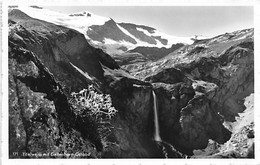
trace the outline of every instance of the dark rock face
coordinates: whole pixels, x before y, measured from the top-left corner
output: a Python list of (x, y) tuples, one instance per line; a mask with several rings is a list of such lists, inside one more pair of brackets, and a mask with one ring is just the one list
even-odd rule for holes
[[(33, 53), (9, 41), (9, 123), (9, 152), (10, 158), (28, 158), (21, 155), (23, 152), (30, 153), (41, 152), (46, 153), (53, 153), (57, 154), (63, 152), (72, 153), (79, 152), (86, 153), (87, 156), (82, 157), (98, 157), (97, 150), (102, 150), (102, 144), (94, 126), (90, 126), (91, 122), (85, 122), (88, 120), (75, 120), (76, 116), (72, 112), (68, 103), (67, 98), (62, 89), (61, 85), (57, 83), (52, 74), (48, 70)], [(78, 127), (78, 125), (90, 125), (87, 127)], [(57, 158), (57, 157), (53, 155), (46, 158), (50, 157)], [(13, 154), (15, 151), (19, 155)]]
[(255, 150), (254, 147), (255, 149), (254, 145), (255, 147), (254, 143), (253, 143), (248, 150), (246, 156), (248, 158), (255, 158)]
[[(146, 157), (151, 157), (151, 151), (147, 148), (152, 145), (151, 132), (149, 135), (149, 125), (152, 120), (150, 113), (152, 109), (152, 104), (150, 103), (151, 99), (151, 89), (140, 88), (132, 87), (131, 91), (131, 95), (126, 96), (124, 92), (120, 95), (117, 94), (113, 102), (115, 106), (120, 110), (118, 117), (114, 122), (115, 127), (117, 127), (120, 129), (115, 130), (115, 136), (117, 137), (119, 146), (122, 152), (116, 156), (123, 157), (135, 157), (139, 158)], [(131, 127), (127, 126), (131, 124)]]
[(87, 35), (92, 39), (101, 42), (103, 42), (105, 37), (106, 38), (113, 39), (113, 40), (118, 41), (124, 40), (131, 43), (136, 44), (137, 42), (132, 38), (121, 31), (116, 24), (117, 23), (113, 21), (115, 20), (110, 19), (112, 20), (107, 21), (104, 25), (93, 25), (88, 28), (92, 29), (87, 31)]
[(154, 82), (160, 82), (172, 84), (178, 83), (184, 81), (184, 77), (185, 78), (187, 79), (181, 71), (175, 68), (167, 68), (169, 69), (164, 69), (156, 73), (153, 74), (156, 74), (149, 77), (147, 77), (143, 80), (147, 81)]
[(129, 23), (119, 23), (119, 25), (127, 29), (129, 28), (130, 29), (138, 28), (142, 28), (146, 30), (150, 33), (154, 33), (154, 30), (157, 30), (153, 28), (148, 26), (142, 25), (137, 25)]
[(253, 130), (249, 131), (249, 133), (247, 135), (248, 138), (254, 138), (255, 136), (254, 135), (254, 131)]
[(111, 75), (105, 75), (108, 86), (108, 91), (111, 95), (113, 100), (113, 105), (119, 110), (118, 115), (114, 118), (112, 122), (115, 128), (114, 131), (114, 135), (109, 137), (111, 141), (115, 140), (117, 144), (116, 146), (112, 146), (111, 148), (104, 152), (103, 157), (112, 157), (135, 158), (144, 158), (159, 157), (163, 157), (161, 150), (153, 140), (153, 130), (154, 132), (153, 119), (152, 88), (151, 84), (138, 80), (120, 76), (114, 77), (109, 76)]
[(201, 46), (198, 46), (196, 47), (190, 51), (188, 55), (191, 55), (203, 52), (206, 48)]
[[(115, 133), (114, 135), (117, 140), (118, 146), (111, 149), (105, 156), (110, 157), (117, 157), (115, 156), (130, 158), (165, 158), (163, 151), (162, 153), (163, 148), (168, 151), (167, 155), (171, 158), (180, 158), (183, 156), (178, 151), (171, 149), (171, 146), (167, 143), (163, 142), (159, 144), (153, 140), (154, 130), (154, 119), (153, 102), (152, 91), (154, 87), (157, 94), (159, 105), (159, 109), (168, 108), (164, 111), (159, 111), (160, 120), (159, 118), (161, 132), (162, 138), (164, 133), (170, 129), (173, 129), (174, 124), (173, 120), (176, 116), (176, 112), (171, 109), (169, 109), (169, 105), (173, 107), (176, 105), (171, 105), (171, 102), (167, 104), (162, 102), (160, 94), (160, 90), (155, 87), (156, 86), (152, 87), (151, 84), (140, 81), (133, 79), (122, 78), (122, 79), (110, 82), (110, 91), (113, 98), (113, 103), (117, 109), (121, 109), (120, 110), (117, 117), (113, 121), (113, 125), (119, 129), (114, 129)], [(172, 93), (166, 90), (164, 90), (169, 96)], [(178, 88), (183, 88), (183, 85), (179, 84)], [(168, 130), (164, 131), (166, 129), (162, 128), (166, 125)], [(173, 91), (175, 88), (175, 86), (173, 85), (172, 89)], [(185, 99), (181, 100), (184, 102)]]
[(222, 124), (219, 117), (215, 112), (213, 107), (211, 107), (211, 102), (205, 95), (197, 96), (193, 88), (190, 83), (180, 81), (177, 83), (172, 84), (158, 83), (154, 83), (155, 91), (158, 97), (159, 109), (159, 119), (162, 139), (174, 145), (174, 147), (178, 150), (191, 156), (193, 149), (202, 149), (206, 147), (210, 138), (216, 141), (221, 144), (225, 142), (229, 139), (231, 134)]
[(231, 136), (231, 132), (226, 129), (221, 123), (219, 118), (212, 107), (211, 108), (210, 101), (206, 99), (208, 98), (203, 97), (199, 97), (191, 100), (187, 106), (181, 110), (181, 115), (180, 122), (182, 130), (179, 135), (179, 144), (185, 144), (184, 147), (189, 150), (196, 149), (202, 149), (206, 147), (208, 143), (208, 140), (211, 139), (221, 144), (225, 143)]
[[(190, 88), (183, 83), (171, 84), (158, 83), (154, 83), (153, 85), (158, 99), (158, 103), (160, 130), (161, 136), (164, 141), (169, 142), (173, 144), (172, 142), (180, 130), (179, 120), (180, 116), (180, 111), (181, 107), (183, 107), (187, 104), (189, 99), (190, 99), (194, 96), (194, 92), (192, 88)], [(185, 89), (184, 88), (188, 90), (185, 92), (181, 92), (181, 89)]]
[(160, 41), (163, 45), (167, 45), (168, 41), (168, 40), (163, 38), (160, 36), (156, 36), (152, 35), (152, 37)]

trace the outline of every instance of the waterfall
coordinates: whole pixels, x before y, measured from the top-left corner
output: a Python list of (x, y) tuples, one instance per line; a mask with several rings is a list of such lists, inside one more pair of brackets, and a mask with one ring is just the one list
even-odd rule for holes
[(154, 140), (157, 141), (161, 142), (163, 140), (161, 140), (159, 128), (158, 115), (157, 106), (158, 108), (157, 104), (157, 100), (156, 95), (154, 91), (152, 91), (153, 97), (153, 101), (154, 117), (154, 121), (155, 127)]
[(162, 140), (160, 136), (159, 123), (158, 114), (158, 110), (157, 99), (156, 95), (154, 91), (152, 91), (153, 98), (153, 102), (154, 118), (154, 124), (155, 128), (154, 135), (154, 139), (156, 143), (161, 150), (164, 157), (165, 158), (187, 158), (187, 155), (183, 154), (177, 150), (169, 143)]

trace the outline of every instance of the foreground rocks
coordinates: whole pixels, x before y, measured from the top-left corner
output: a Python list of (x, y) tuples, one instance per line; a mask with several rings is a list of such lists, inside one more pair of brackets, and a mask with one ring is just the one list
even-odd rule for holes
[[(10, 42), (9, 45), (9, 123), (10, 121), (9, 130), (9, 152), (10, 158), (37, 158), (37, 156), (28, 156), (23, 154), (38, 153), (50, 154), (44, 158), (59, 158), (57, 157), (65, 158), (65, 155), (57, 156), (57, 154), (65, 152), (69, 154), (78, 152), (84, 154), (76, 157), (83, 158), (91, 157), (94, 158), (99, 157), (97, 151), (102, 149), (99, 135), (97, 134), (95, 126), (87, 126), (91, 123), (81, 119), (75, 121), (76, 117), (74, 113), (71, 110), (67, 98), (62, 89), (61, 85), (57, 82), (53, 76), (34, 54)], [(78, 127), (78, 125), (87, 125), (84, 127)], [(71, 158), (75, 157), (75, 156), (68, 156)]]

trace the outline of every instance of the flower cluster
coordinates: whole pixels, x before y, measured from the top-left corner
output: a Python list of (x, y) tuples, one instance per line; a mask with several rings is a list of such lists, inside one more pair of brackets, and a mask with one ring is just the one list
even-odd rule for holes
[(98, 94), (95, 90), (93, 86), (94, 85), (90, 85), (89, 84), (88, 89), (84, 89), (77, 93), (75, 92), (71, 93), (71, 97), (70, 101), (76, 114), (79, 115), (84, 116), (89, 115), (93, 116), (97, 119), (95, 120), (106, 119), (110, 119), (116, 114), (117, 110), (112, 106), (112, 102), (111, 98), (109, 94)]

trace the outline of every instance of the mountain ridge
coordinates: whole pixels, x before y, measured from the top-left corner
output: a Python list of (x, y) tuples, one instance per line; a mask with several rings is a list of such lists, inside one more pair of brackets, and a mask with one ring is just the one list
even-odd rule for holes
[[(118, 54), (122, 53), (121, 47), (125, 47), (129, 50), (134, 48), (138, 46), (161, 47), (170, 47), (174, 44), (179, 43), (190, 44), (194, 42), (188, 37), (176, 37), (165, 34), (160, 32), (154, 28), (142, 25), (136, 25), (132, 23), (117, 23), (110, 18), (99, 16), (87, 11), (79, 12), (71, 14), (64, 14), (56, 12), (42, 8), (28, 7), (11, 7), (14, 8), (19, 9), (24, 12), (28, 15), (32, 17), (54, 23), (55, 24), (65, 26), (76, 30), (80, 32), (96, 46), (101, 48), (109, 54)], [(105, 37), (102, 33), (103, 30), (98, 30), (106, 28), (115, 31), (113, 36), (110, 33), (110, 37)], [(121, 37), (115, 35), (115, 33), (121, 33)], [(106, 41), (105, 39), (109, 39), (110, 42)], [(120, 29), (121, 25), (124, 29)], [(105, 24), (109, 21), (110, 23)], [(90, 35), (89, 37), (88, 32)], [(106, 45), (111, 44), (108, 46)], [(127, 29), (124, 28), (127, 27)]]

